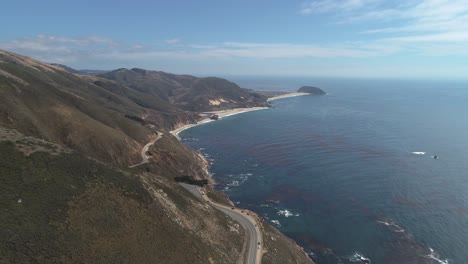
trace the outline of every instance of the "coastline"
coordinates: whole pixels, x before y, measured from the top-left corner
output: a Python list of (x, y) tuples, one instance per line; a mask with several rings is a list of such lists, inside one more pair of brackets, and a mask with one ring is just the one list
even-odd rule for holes
[[(253, 107), (251, 108), (237, 108), (225, 110), (208, 112), (198, 113), (205, 118), (196, 123), (183, 125), (172, 130), (169, 133), (175, 136), (180, 142), (181, 140), (178, 134), (188, 129), (211, 122), (216, 121), (209, 118), (213, 115), (218, 115), (218, 119), (248, 112), (269, 109), (272, 107)], [(248, 218), (255, 226), (255, 232), (260, 239), (258, 248), (256, 248), (257, 254), (254, 262), (260, 264), (262, 261), (263, 255), (269, 251), (265, 247), (265, 242), (263, 237), (268, 234), (263, 226), (264, 224), (261, 217), (255, 212), (245, 209), (239, 209), (243, 213), (247, 213), (243, 216)], [(200, 151), (195, 154), (200, 158), (200, 162), (208, 178), (209, 184), (216, 184), (216, 181), (212, 177), (212, 175), (209, 171), (209, 162)], [(267, 103), (274, 100), (307, 95), (311, 95), (308, 93), (301, 93), (295, 92), (267, 98)], [(316, 264), (301, 247), (293, 240), (286, 237), (290, 242), (295, 247), (309, 260), (311, 264)], [(230, 206), (225, 208), (230, 211), (230, 207), (234, 208), (235, 206), (231, 199), (227, 196), (228, 201), (230, 202)], [(207, 187), (213, 190), (215, 189), (209, 186)], [(206, 196), (202, 199), (209, 199)], [(221, 206), (225, 207), (225, 205), (219, 204)], [(281, 232), (277, 231), (281, 234)]]
[(218, 115), (218, 119), (222, 119), (222, 118), (239, 114), (253, 111), (264, 110), (269, 109), (269, 107), (254, 107), (250, 108), (237, 108), (225, 110), (199, 113), (201, 114), (200, 115), (206, 117), (200, 121), (196, 123), (184, 125), (177, 128), (169, 132), (180, 140), (182, 139), (177, 135), (183, 131), (193, 127), (205, 124), (210, 122), (217, 121), (215, 120), (210, 119), (210, 116), (214, 115)]
[(301, 96), (310, 95), (309, 93), (295, 92), (293, 93), (289, 93), (281, 95), (271, 97), (266, 100), (269, 102), (275, 100), (286, 98), (293, 97)]
[[(170, 131), (170, 134), (174, 135), (177, 139), (181, 140), (179, 134), (185, 130), (192, 128), (196, 126), (205, 124), (210, 122), (217, 121), (210, 119), (210, 115), (218, 115), (219, 119), (226, 117), (244, 113), (254, 111), (270, 109), (270, 107), (252, 107), (250, 108), (237, 108), (225, 110), (205, 112), (199, 114), (205, 117), (205, 118), (198, 122), (193, 124), (187, 124)], [(302, 96), (309, 95), (309, 93), (304, 93), (294, 92), (268, 98), (267, 101), (268, 102), (276, 100), (281, 99), (292, 97)]]

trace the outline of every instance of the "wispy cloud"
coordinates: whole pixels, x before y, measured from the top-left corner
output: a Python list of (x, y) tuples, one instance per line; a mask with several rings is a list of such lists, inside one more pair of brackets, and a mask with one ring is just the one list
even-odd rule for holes
[[(399, 2), (374, 0), (316, 0), (303, 3), (300, 10), (302, 14), (309, 15), (325, 13), (332, 19), (337, 26), (347, 27), (351, 23), (361, 24), (370, 29), (360, 31), (366, 35), (367, 43), (361, 47), (379, 47), (390, 46), (395, 51), (405, 51), (420, 55), (432, 56), (466, 54), (468, 47), (468, 2), (464, 0), (412, 0)], [(467, 44), (464, 48), (461, 43)]]
[(265, 59), (272, 58), (322, 58), (345, 57), (351, 58), (375, 56), (377, 53), (372, 50), (354, 47), (336, 46), (305, 45), (286, 43), (252, 43), (230, 42), (226, 42), (221, 45), (201, 52), (201, 55), (217, 57), (222, 57), (261, 58)]
[(81, 57), (87, 57), (93, 54), (117, 48), (121, 43), (111, 39), (97, 36), (91, 36), (76, 38), (65, 37), (61, 36), (41, 35), (36, 35), (38, 36), (17, 39), (9, 41), (0, 42), (0, 48), (3, 49), (27, 55), (43, 60), (63, 63), (73, 61)]
[[(465, 0), (413, 0), (398, 2), (391, 2), (379, 0), (316, 0), (303, 3), (300, 10), (301, 14), (307, 14), (326, 13), (335, 18), (335, 23), (341, 24), (352, 23), (375, 23), (375, 28), (364, 31), (363, 33), (375, 34), (376, 33), (410, 33), (433, 32), (440, 32), (461, 31), (468, 30), (466, 26), (468, 22), (468, 2)], [(389, 22), (390, 20), (394, 26), (380, 27), (378, 26), (384, 22)]]
[(321, 13), (337, 12), (346, 12), (353, 11), (361, 9), (366, 9), (377, 4), (382, 0), (313, 0), (304, 2), (301, 6), (300, 13), (305, 15)]
[(172, 38), (174, 39), (168, 39), (164, 40), (165, 43), (170, 45), (174, 45), (182, 43), (181, 42), (181, 40), (177, 38)]
[(364, 13), (354, 18), (356, 20), (370, 20), (380, 18), (390, 20), (396, 20), (400, 22), (398, 26), (378, 28), (366, 31), (365, 33), (379, 33), (430, 32), (445, 32), (465, 30), (468, 20), (468, 2), (464, 1), (450, 0), (428, 0), (426, 1), (414, 2), (410, 5), (401, 6), (397, 8), (389, 9), (374, 10), (373, 13), (379, 17), (374, 17), (369, 13)]
[(326, 59), (339, 58), (356, 59), (377, 58), (406, 52), (427, 56), (468, 55), (468, 32), (461, 30), (443, 31), (437, 32), (429, 32), (417, 34), (398, 34), (390, 36), (373, 33), (368, 35), (375, 36), (374, 39), (363, 41), (344, 41), (335, 43), (317, 44), (277, 43), (235, 42), (207, 43), (184, 43), (179, 40), (170, 42), (174, 45), (151, 45), (140, 43), (123, 43), (108, 38), (96, 36), (73, 38), (60, 36), (40, 35), (32, 37), (0, 42), (0, 48), (26, 55), (48, 62), (55, 62), (83, 67), (94, 68), (96, 63), (103, 65), (112, 65), (104, 67), (121, 67), (127, 65), (155, 65), (149, 67), (159, 67), (153, 63), (164, 61), (174, 65), (178, 62), (183, 62), (182, 66), (188, 63), (202, 63), (209, 64), (215, 62), (236, 62), (248, 60), (264, 61), (273, 60), (291, 61), (309, 59)]
[(97, 36), (90, 36), (78, 38), (72, 38), (59, 36), (43, 35), (41, 34), (36, 36), (27, 38), (20, 38), (9, 43), (13, 46), (20, 47), (24, 47), (32, 49), (44, 50), (50, 48), (58, 48), (72, 46), (86, 47), (99, 45), (116, 46), (120, 43), (111, 39)]
[(34, 37), (17, 39), (12, 41), (0, 42), (0, 48), (24, 54), (43, 60), (53, 62), (71, 62), (97, 57), (112, 59), (141, 59), (145, 60), (151, 58), (164, 57), (185, 58), (189, 59), (198, 58), (221, 58), (225, 59), (236, 58), (266, 59), (285, 58), (321, 58), (344, 57), (352, 58), (374, 56), (381, 52), (364, 47), (363, 48), (351, 45), (310, 45), (287, 43), (258, 43), (232, 42), (201, 44), (184, 44), (178, 39), (164, 41), (172, 45), (166, 48), (159, 46), (151, 48), (140, 44), (130, 44), (120, 43), (111, 39), (93, 36), (93, 37), (72, 38), (44, 35), (39, 35)]

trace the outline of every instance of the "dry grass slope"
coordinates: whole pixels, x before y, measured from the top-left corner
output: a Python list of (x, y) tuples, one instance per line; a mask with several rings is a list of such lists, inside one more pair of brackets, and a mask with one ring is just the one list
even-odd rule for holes
[(7, 263), (198, 263), (207, 263), (211, 259), (215, 263), (237, 263), (241, 251), (244, 232), (237, 224), (209, 206), (195, 199), (185, 190), (172, 181), (150, 173), (138, 174), (127, 173), (83, 157), (76, 153), (53, 154), (46, 152), (38, 151), (26, 156), (19, 150), (15, 142), (5, 140), (0, 142), (0, 185), (2, 189), (0, 193), (0, 257)]

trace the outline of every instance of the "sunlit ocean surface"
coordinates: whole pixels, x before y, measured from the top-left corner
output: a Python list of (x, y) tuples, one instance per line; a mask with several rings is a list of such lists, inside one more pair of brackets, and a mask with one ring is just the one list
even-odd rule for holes
[(184, 131), (181, 135), (184, 143), (196, 150), (201, 150), (213, 164), (210, 170), (224, 192), (241, 207), (252, 209), (295, 241), (319, 263), (361, 263), (359, 257), (368, 258), (374, 263), (468, 263), (468, 85), (460, 83), (359, 80), (318, 81), (328, 94), (324, 96), (304, 96), (274, 101), (272, 109), (236, 115)]

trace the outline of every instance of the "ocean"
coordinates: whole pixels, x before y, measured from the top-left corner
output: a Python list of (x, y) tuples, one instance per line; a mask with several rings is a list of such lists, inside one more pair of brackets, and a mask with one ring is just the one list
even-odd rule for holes
[[(229, 117), (183, 131), (180, 135), (184, 143), (193, 149), (202, 151), (212, 165), (210, 169), (221, 190), (241, 207), (253, 210), (282, 232), (296, 241), (318, 264), (361, 263), (359, 257), (369, 258), (374, 263), (468, 263), (468, 85), (462, 82), (374, 80), (324, 80), (305, 80), (304, 85), (317, 85), (328, 93), (324, 96), (302, 96), (273, 101), (271, 109), (246, 113)], [(298, 78), (268, 87), (268, 83), (258, 81), (256, 89), (290, 90), (298, 88)], [(247, 80), (242, 87), (253, 86), (253, 80)]]

